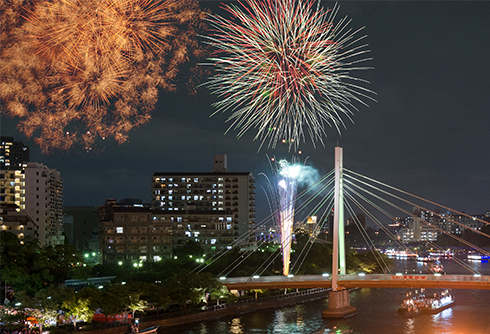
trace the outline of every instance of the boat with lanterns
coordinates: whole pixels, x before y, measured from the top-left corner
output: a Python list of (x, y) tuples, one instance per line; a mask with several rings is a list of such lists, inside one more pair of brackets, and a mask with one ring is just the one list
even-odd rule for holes
[(421, 314), (436, 314), (447, 308), (452, 307), (455, 301), (454, 297), (451, 293), (450, 289), (445, 289), (439, 293), (427, 294), (424, 288), (419, 291), (416, 289), (414, 293), (408, 292), (397, 313), (408, 316), (415, 316)]

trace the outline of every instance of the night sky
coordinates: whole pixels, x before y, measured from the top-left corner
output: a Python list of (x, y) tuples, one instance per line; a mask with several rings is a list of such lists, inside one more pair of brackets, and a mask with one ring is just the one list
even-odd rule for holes
[[(301, 144), (301, 160), (309, 156), (309, 163), (323, 175), (334, 168), (334, 149), (338, 141), (344, 152), (344, 167), (451, 208), (471, 214), (481, 214), (490, 209), (490, 48), (489, 1), (342, 1), (337, 19), (346, 15), (352, 19), (350, 26), (354, 28), (365, 27), (373, 70), (352, 73), (371, 82), (368, 88), (376, 92), (376, 102), (369, 102), (369, 107), (360, 106), (353, 118), (355, 124), (347, 123), (340, 137), (334, 129), (328, 129), (324, 147)], [(152, 175), (156, 172), (212, 172), (213, 153), (228, 155), (229, 172), (252, 172), (256, 179), (258, 222), (269, 213), (260, 187), (266, 183), (259, 173), (270, 173), (267, 155), (291, 159), (287, 145), (280, 145), (275, 149), (263, 149), (258, 152), (259, 142), (253, 141), (254, 133), (250, 132), (238, 140), (234, 130), (225, 135), (227, 114), (220, 114), (210, 117), (214, 110), (211, 105), (216, 98), (204, 89), (194, 96), (188, 96), (184, 93), (162, 93), (151, 122), (130, 133), (130, 142), (122, 145), (109, 141), (103, 151), (89, 154), (76, 150), (66, 153), (55, 152), (45, 156), (32, 140), (27, 140), (15, 127), (17, 119), (1, 118), (1, 134), (30, 145), (31, 161), (40, 162), (60, 172), (64, 181), (64, 206), (102, 205), (106, 198), (137, 198), (150, 202)], [(218, 1), (201, 3), (207, 7), (217, 8)], [(333, 7), (334, 3), (322, 1), (323, 6)]]

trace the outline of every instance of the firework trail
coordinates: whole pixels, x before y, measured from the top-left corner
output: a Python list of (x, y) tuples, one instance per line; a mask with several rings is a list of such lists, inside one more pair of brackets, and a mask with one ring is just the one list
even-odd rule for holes
[(268, 199), (274, 221), (280, 231), (281, 237), (281, 244), (283, 264), (283, 275), (287, 276), (289, 273), (292, 236), (294, 221), (295, 206), (298, 184), (315, 182), (318, 177), (318, 172), (311, 167), (299, 164), (297, 159), (293, 158), (291, 162), (283, 159), (274, 164), (271, 164), (271, 168), (278, 180), (274, 185), (269, 179), (268, 186), (269, 194)]
[(339, 133), (344, 124), (343, 118), (351, 119), (355, 107), (354, 102), (364, 104), (363, 98), (371, 99), (371, 91), (358, 85), (368, 81), (350, 76), (349, 71), (369, 68), (358, 65), (368, 59), (363, 57), (369, 51), (358, 43), (366, 36), (356, 37), (358, 32), (348, 28), (349, 21), (345, 18), (333, 25), (333, 21), (338, 11), (338, 6), (328, 11), (323, 10), (318, 1), (318, 8), (314, 8), (314, 0), (264, 0), (260, 1), (244, 0), (244, 10), (231, 4), (223, 7), (231, 16), (229, 20), (217, 15), (211, 16), (209, 20), (213, 28), (206, 38), (207, 42), (216, 48), (215, 56), (210, 59), (217, 73), (204, 84), (221, 98), (215, 105), (216, 113), (231, 111), (229, 119), (232, 123), (228, 130), (238, 129), (238, 138), (252, 128), (258, 129), (254, 140), (261, 140), (259, 151), (266, 141), (269, 147), (275, 147), (278, 141), (285, 142), (295, 148), (306, 138), (303, 132), (307, 131), (314, 145), (319, 141), (323, 146), (323, 138), (326, 134), (325, 126), (335, 127)]
[(97, 139), (113, 138), (119, 143), (126, 142), (130, 130), (150, 120), (152, 110), (158, 98), (158, 90), (176, 90), (179, 67), (185, 63), (191, 64), (205, 55), (204, 48), (198, 45), (196, 36), (204, 27), (205, 14), (194, 0), (96, 0), (10, 1), (0, 0), (0, 24), (2, 28), (0, 40), (0, 98), (2, 102), (2, 112), (11, 117), (19, 117), (19, 129), (28, 137), (36, 137), (35, 141), (45, 153), (55, 149), (66, 150), (80, 141), (88, 151), (93, 148)]

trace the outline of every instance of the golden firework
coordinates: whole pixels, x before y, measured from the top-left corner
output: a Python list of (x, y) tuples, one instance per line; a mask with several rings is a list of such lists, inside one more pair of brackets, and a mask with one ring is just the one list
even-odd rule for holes
[(86, 149), (90, 150), (98, 139), (114, 138), (118, 143), (125, 142), (131, 129), (149, 121), (150, 113), (158, 99), (158, 89), (171, 90), (176, 88), (176, 77), (182, 64), (203, 56), (204, 52), (195, 40), (198, 31), (202, 29), (204, 14), (195, 0), (58, 0), (33, 2), (32, 1), (1, 1), (1, 27), (8, 27), (2, 31), (0, 42), (0, 97), (7, 115), (19, 118), (19, 128), (28, 137), (34, 136), (37, 144), (46, 152), (56, 149), (66, 150), (81, 141)]

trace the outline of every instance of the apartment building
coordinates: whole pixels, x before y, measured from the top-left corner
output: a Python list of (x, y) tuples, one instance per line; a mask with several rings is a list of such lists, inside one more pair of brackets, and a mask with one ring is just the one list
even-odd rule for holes
[(152, 178), (151, 204), (154, 214), (154, 218), (158, 221), (172, 223), (173, 247), (182, 247), (189, 240), (199, 242), (206, 252), (213, 252), (236, 243), (248, 243), (253, 237), (248, 236), (255, 221), (255, 180), (251, 172), (240, 172), (236, 173), (228, 172), (226, 155), (214, 155), (213, 172), (206, 173), (166, 172), (155, 173)]

